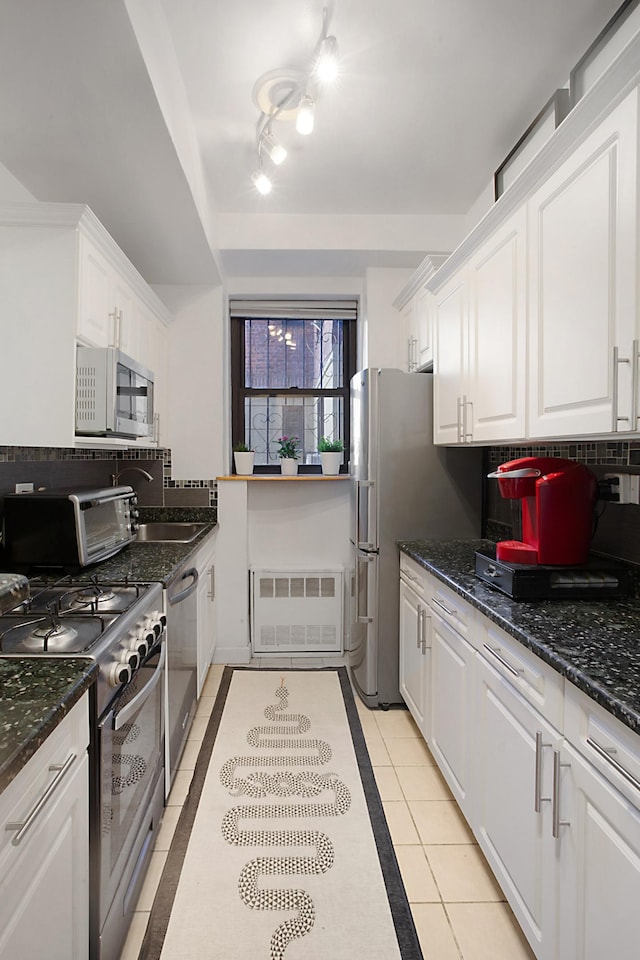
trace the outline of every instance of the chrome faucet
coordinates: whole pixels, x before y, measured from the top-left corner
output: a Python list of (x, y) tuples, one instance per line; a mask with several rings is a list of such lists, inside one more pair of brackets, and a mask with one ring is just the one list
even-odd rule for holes
[(125, 473), (129, 471), (134, 471), (142, 474), (148, 482), (152, 482), (154, 478), (145, 470), (136, 466), (124, 467), (121, 471), (110, 476), (112, 486), (114, 487), (118, 485), (119, 478)]

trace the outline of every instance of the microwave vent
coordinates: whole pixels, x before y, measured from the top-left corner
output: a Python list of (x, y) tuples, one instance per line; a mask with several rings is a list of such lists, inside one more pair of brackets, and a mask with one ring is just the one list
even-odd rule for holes
[[(106, 420), (106, 400), (107, 396), (106, 381), (106, 374), (104, 365), (89, 361), (77, 362), (76, 369), (76, 396), (75, 405), (77, 433), (103, 433)], [(86, 350), (85, 353), (99, 353), (94, 350)]]

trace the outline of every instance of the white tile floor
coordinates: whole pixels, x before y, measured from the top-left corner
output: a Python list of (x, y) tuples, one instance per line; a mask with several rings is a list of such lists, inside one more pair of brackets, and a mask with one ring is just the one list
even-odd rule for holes
[[(408, 711), (371, 711), (357, 700), (358, 710), (385, 813), (425, 960), (529, 960), (534, 957), (497, 883)], [(223, 669), (219, 664), (211, 666), (189, 738), (167, 804), (150, 866), (121, 959), (137, 960), (154, 897), (216, 695)], [(255, 660), (257, 666), (339, 666), (345, 661), (335, 658)]]

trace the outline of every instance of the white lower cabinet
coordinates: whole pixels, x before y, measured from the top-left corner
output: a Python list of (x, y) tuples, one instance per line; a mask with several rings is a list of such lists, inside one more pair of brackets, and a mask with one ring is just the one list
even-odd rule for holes
[(556, 890), (555, 843), (552, 837), (552, 758), (560, 743), (560, 735), (490, 663), (479, 654), (476, 661), (477, 708), (474, 740), (475, 772), (472, 828), (537, 958), (555, 957)]
[(88, 886), (88, 740), (87, 694), (60, 724), (0, 796), (0, 960), (87, 960), (89, 907)]
[(425, 602), (401, 579), (400, 588), (400, 659), (399, 670), (401, 694), (423, 736), (428, 737), (426, 723), (428, 715), (427, 710), (427, 692), (430, 685), (430, 623)]
[(215, 599), (215, 567), (214, 563), (215, 543), (209, 543), (202, 548), (196, 557), (196, 566), (198, 570), (199, 578), (197, 590), (197, 695), (199, 699), (212, 660), (216, 642), (215, 631), (214, 607)]
[[(405, 555), (401, 555), (400, 616), (400, 690), (473, 832), (538, 960), (636, 960), (640, 935), (640, 737), (476, 609)], [(423, 631), (419, 612), (426, 609), (427, 630)]]
[(430, 748), (462, 811), (469, 820), (472, 797), (470, 769), (471, 758), (470, 743), (470, 728), (473, 710), (473, 693), (475, 649), (432, 610), (431, 651), (432, 664), (431, 668), (430, 725)]

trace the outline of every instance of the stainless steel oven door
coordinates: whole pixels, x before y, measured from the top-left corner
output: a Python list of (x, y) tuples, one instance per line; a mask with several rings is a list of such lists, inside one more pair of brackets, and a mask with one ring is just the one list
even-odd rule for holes
[(135, 847), (140, 829), (145, 829), (145, 815), (157, 786), (164, 773), (164, 674), (166, 647), (163, 634), (162, 642), (152, 649), (151, 654), (116, 698), (98, 724), (98, 735), (100, 770), (99, 824), (100, 870), (100, 923), (101, 927), (121, 884), (130, 882), (127, 872), (131, 854)]

